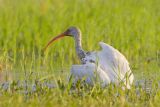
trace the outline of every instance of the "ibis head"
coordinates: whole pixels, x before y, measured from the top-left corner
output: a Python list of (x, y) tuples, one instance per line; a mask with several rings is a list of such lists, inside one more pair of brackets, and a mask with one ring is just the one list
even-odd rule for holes
[(75, 27), (69, 27), (67, 30), (57, 36), (50, 40), (46, 46), (45, 45), (44, 52), (50, 44), (55, 41), (66, 36), (71, 37), (73, 37), (75, 41), (75, 45), (76, 51), (78, 55), (78, 56), (82, 62), (82, 60), (85, 56), (85, 53), (82, 48), (81, 41), (81, 32), (79, 28)]

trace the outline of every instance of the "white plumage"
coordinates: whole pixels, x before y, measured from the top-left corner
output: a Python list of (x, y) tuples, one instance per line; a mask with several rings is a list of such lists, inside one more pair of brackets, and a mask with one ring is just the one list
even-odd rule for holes
[[(102, 88), (111, 83), (118, 84), (121, 82), (123, 82), (126, 87), (126, 88), (130, 89), (130, 85), (133, 83), (134, 77), (129, 66), (129, 64), (125, 57), (116, 49), (109, 45), (102, 42), (99, 43), (102, 49), (101, 51), (96, 52), (92, 52), (86, 56), (83, 60), (87, 61), (86, 62), (86, 64), (80, 65), (73, 65), (71, 69), (71, 76), (72, 74), (74, 78), (74, 82), (78, 81), (77, 80), (86, 78), (86, 83), (93, 85), (96, 80), (95, 80), (97, 75), (99, 81), (97, 81), (101, 84)], [(89, 62), (91, 61), (92, 59), (92, 62)], [(95, 63), (93, 63), (94, 60)]]
[[(99, 82), (103, 88), (104, 87), (111, 83), (117, 84), (122, 83), (126, 86), (126, 88), (130, 89), (130, 85), (133, 83), (134, 77), (129, 66), (129, 64), (126, 58), (116, 49), (109, 45), (102, 42), (99, 43), (102, 49), (101, 51), (95, 52), (86, 52), (82, 49), (81, 38), (81, 30), (75, 27), (70, 27), (70, 28), (66, 30), (66, 31), (55, 37), (50, 41), (49, 42), (44, 49), (44, 50), (54, 41), (65, 36), (69, 36), (74, 38), (75, 42), (75, 46), (76, 52), (78, 56), (81, 61), (82, 65), (72, 65), (71, 71), (71, 75), (73, 75), (74, 83), (76, 83), (80, 78), (80, 80), (85, 78), (86, 83), (91, 84), (89, 85), (94, 85), (94, 81), (95, 82)], [(98, 81), (97, 81), (97, 77), (98, 77)]]

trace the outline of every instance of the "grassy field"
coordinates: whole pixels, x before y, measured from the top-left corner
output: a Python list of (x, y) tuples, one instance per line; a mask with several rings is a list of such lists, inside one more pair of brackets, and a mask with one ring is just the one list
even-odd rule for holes
[[(5, 90), (1, 88), (0, 91), (0, 107), (9, 107), (14, 106), (33, 107), (37, 106), (41, 107), (48, 106), (48, 107), (55, 106), (90, 106), (94, 107), (101, 106), (140, 106), (138, 107), (147, 106), (159, 106), (160, 96), (160, 90), (157, 88), (160, 78), (160, 15), (159, 0), (84, 0), (0, 0), (0, 71), (7, 75), (12, 74), (11, 77), (5, 75), (5, 80), (7, 81), (11, 80), (11, 84), (9, 89)], [(111, 86), (107, 87), (106, 89), (102, 89), (97, 86), (88, 89), (84, 88), (78, 88), (78, 92), (71, 94), (67, 85), (66, 78), (69, 73), (70, 65), (80, 63), (75, 53), (74, 42), (72, 38), (67, 37), (62, 40), (58, 41), (49, 48), (43, 56), (42, 53), (42, 49), (50, 39), (68, 28), (70, 26), (76, 26), (80, 28), (82, 32), (82, 44), (84, 49), (88, 51), (96, 50), (100, 50), (98, 43), (100, 40), (115, 47), (126, 56), (135, 75), (135, 81), (140, 80), (151, 79), (152, 81), (151, 92), (148, 94), (145, 89), (140, 87), (136, 88), (135, 86), (129, 91), (122, 91), (121, 89)], [(34, 82), (36, 80), (43, 80), (43, 78), (49, 78), (47, 81), (58, 81), (58, 88), (48, 89), (50, 88), (40, 87), (33, 93), (21, 93), (24, 89), (17, 88), (16, 83), (17, 80), (25, 80)], [(138, 91), (141, 94), (137, 94), (137, 89)], [(51, 74), (52, 78), (49, 77)]]

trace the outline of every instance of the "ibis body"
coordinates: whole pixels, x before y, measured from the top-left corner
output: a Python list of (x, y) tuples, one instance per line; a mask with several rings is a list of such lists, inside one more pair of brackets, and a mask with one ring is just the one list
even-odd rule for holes
[(86, 52), (82, 49), (81, 40), (81, 30), (75, 27), (71, 27), (68, 29), (63, 33), (57, 36), (50, 41), (45, 48), (45, 49), (54, 41), (62, 37), (67, 36), (73, 37), (75, 41), (75, 46), (76, 52), (81, 62), (81, 65), (72, 65), (71, 71), (71, 75), (73, 75), (73, 80), (75, 83), (79, 80), (86, 78), (85, 81), (87, 84), (92, 85), (98, 80), (98, 82), (102, 85), (100, 86), (104, 87), (111, 83), (116, 84), (116, 85), (120, 83), (124, 84), (125, 87), (129, 89), (133, 82), (134, 78), (134, 76), (131, 70), (128, 62), (124, 55), (119, 52), (118, 50), (107, 44), (103, 42), (100, 42), (99, 45), (101, 46), (102, 50), (100, 51)]

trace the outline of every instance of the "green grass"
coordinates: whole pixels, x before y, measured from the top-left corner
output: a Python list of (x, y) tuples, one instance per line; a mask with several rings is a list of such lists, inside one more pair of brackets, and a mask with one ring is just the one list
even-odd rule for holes
[[(136, 79), (154, 78), (155, 82), (153, 86), (156, 85), (159, 79), (160, 65), (160, 9), (159, 7), (160, 1), (158, 0), (94, 0), (23, 0), (0, 0), (0, 63), (3, 67), (3, 71), (15, 74), (20, 72), (22, 76), (21, 79), (26, 79), (25, 73), (37, 72), (37, 77), (31, 76), (31, 80), (43, 78), (45, 76), (40, 74), (43, 72), (54, 75), (54, 80), (61, 79), (67, 88), (66, 81), (66, 77), (69, 73), (69, 69), (72, 64), (78, 64), (79, 62), (75, 52), (73, 39), (68, 37), (58, 41), (51, 46), (43, 56), (41, 51), (48, 41), (53, 37), (67, 29), (70, 26), (76, 26), (80, 28), (82, 32), (82, 44), (84, 49), (88, 51), (101, 50), (98, 44), (99, 40), (109, 44), (116, 48), (126, 56), (135, 75)], [(25, 95), (16, 92), (12, 93), (6, 93), (2, 90), (0, 91), (2, 93), (0, 100), (0, 106), (41, 106), (75, 106), (79, 105), (84, 106), (104, 106), (108, 105), (113, 106), (140, 106), (145, 105), (154, 106), (158, 106), (160, 97), (160, 92), (158, 91), (150, 98), (146, 100), (146, 96), (142, 89), (142, 94), (139, 99), (135, 93), (135, 88), (131, 89), (131, 92), (121, 92), (121, 90), (115, 88), (115, 90), (107, 89), (102, 90), (95, 87), (88, 92), (84, 91), (85, 96), (71, 95), (65, 90), (58, 89), (48, 90), (46, 88), (46, 94), (37, 94), (37, 93), (29, 95), (27, 99)], [(114, 97), (113, 93), (117, 90), (122, 94), (118, 97)], [(12, 80), (18, 80), (14, 76)], [(157, 89), (154, 86), (153, 89)], [(128, 100), (126, 97), (128, 95)]]

